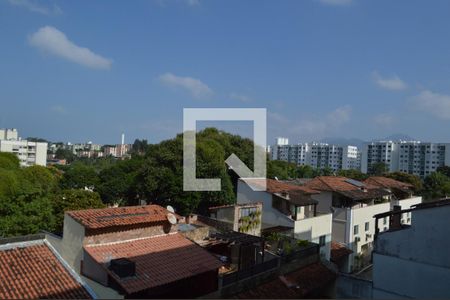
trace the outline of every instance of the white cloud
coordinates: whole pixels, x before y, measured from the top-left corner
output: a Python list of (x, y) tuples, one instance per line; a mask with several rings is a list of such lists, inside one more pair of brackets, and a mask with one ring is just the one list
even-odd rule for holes
[(32, 12), (48, 15), (53, 14), (60, 14), (63, 12), (62, 11), (58, 6), (54, 5), (53, 8), (46, 7), (36, 3), (36, 2), (29, 0), (8, 0), (8, 2), (12, 5), (13, 5), (24, 8)]
[(391, 77), (382, 77), (377, 71), (373, 71), (375, 72), (372, 72), (372, 76), (375, 83), (380, 87), (387, 90), (404, 90), (407, 88), (407, 84), (403, 81), (396, 75), (394, 75)]
[(51, 111), (56, 113), (59, 114), (67, 114), (67, 111), (65, 107), (61, 105), (55, 105), (51, 107), (50, 108)]
[(209, 98), (213, 95), (213, 91), (204, 83), (200, 80), (195, 78), (189, 77), (183, 77), (177, 76), (171, 73), (165, 73), (158, 78), (164, 84), (170, 87), (175, 88), (180, 88), (185, 90), (189, 92), (193, 97), (198, 99), (205, 98)]
[(395, 119), (391, 114), (385, 113), (384, 113), (374, 116), (373, 120), (374, 122), (377, 126), (386, 127), (391, 127), (393, 124), (395, 120)]
[(351, 107), (347, 105), (338, 108), (321, 117), (311, 118), (303, 118), (291, 120), (280, 114), (268, 112), (269, 124), (272, 128), (275, 123), (279, 125), (274, 129), (280, 129), (277, 134), (294, 136), (303, 138), (316, 140), (338, 130), (346, 123), (350, 122), (351, 112)]
[(111, 69), (112, 61), (99, 55), (84, 47), (81, 47), (70, 41), (64, 33), (53, 27), (49, 26), (46, 26), (39, 29), (39, 30), (29, 37), (29, 43), (33, 46), (41, 50), (64, 58), (68, 60), (85, 66), (90, 68), (99, 69)]
[(254, 100), (250, 97), (242, 94), (235, 93), (231, 93), (230, 96), (231, 99), (237, 100), (241, 102), (248, 103), (248, 102), (252, 102)]
[(348, 5), (352, 3), (352, 0), (319, 0), (319, 2), (320, 2), (327, 5), (343, 6)]
[(425, 90), (418, 95), (413, 98), (413, 104), (416, 109), (430, 114), (440, 119), (446, 120), (450, 120), (450, 95), (441, 94), (432, 92), (433, 91)]

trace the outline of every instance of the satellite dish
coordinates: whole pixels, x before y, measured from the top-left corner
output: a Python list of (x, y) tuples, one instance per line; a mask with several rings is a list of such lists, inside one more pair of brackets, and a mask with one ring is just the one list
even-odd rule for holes
[(175, 211), (173, 207), (169, 205), (165, 208), (170, 212), (173, 213), (175, 213)]
[(168, 213), (167, 216), (168, 221), (172, 224), (174, 225), (177, 224), (177, 220), (174, 214), (170, 213)]

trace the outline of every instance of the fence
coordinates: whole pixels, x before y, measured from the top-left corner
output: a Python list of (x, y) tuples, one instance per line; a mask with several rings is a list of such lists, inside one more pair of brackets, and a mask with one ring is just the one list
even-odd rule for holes
[(222, 275), (222, 287), (236, 282), (253, 276), (273, 269), (278, 268), (280, 259), (277, 257), (273, 257), (273, 258), (260, 264), (256, 264), (252, 266), (245, 269)]
[(300, 259), (314, 255), (319, 253), (319, 246), (318, 244), (310, 243), (309, 245), (304, 248), (291, 252), (293, 253), (283, 255), (281, 258), (281, 261), (283, 264), (291, 261)]

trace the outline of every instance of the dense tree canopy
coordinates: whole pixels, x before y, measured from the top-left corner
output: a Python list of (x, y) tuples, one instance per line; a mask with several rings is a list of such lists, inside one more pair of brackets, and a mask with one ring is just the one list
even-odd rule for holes
[[(234, 152), (249, 168), (253, 170), (253, 141), (212, 128), (207, 128), (197, 133), (196, 154), (196, 178), (217, 178), (221, 180), (221, 191), (205, 192), (183, 191), (183, 135), (155, 144), (148, 144), (146, 140), (136, 140), (131, 158), (122, 160), (112, 157), (79, 159), (66, 166), (20, 168), (19, 161), (14, 154), (0, 153), (0, 236), (6, 236), (35, 233), (41, 230), (58, 231), (62, 230), (64, 211), (78, 209), (103, 207), (107, 205), (136, 205), (142, 203), (153, 203), (165, 206), (171, 204), (181, 216), (192, 212), (207, 213), (207, 207), (235, 202), (237, 174), (225, 164), (225, 160)], [(438, 199), (450, 194), (450, 178), (448, 174), (450, 168), (441, 168), (424, 179), (424, 186), (417, 176), (398, 172), (388, 174), (386, 164), (378, 164), (371, 170), (373, 174), (382, 175), (413, 184), (418, 194), (422, 193), (428, 199)], [(311, 178), (321, 175), (339, 175), (363, 181), (368, 176), (356, 170), (342, 170), (334, 173), (331, 169), (319, 170), (282, 161), (269, 161), (267, 163), (267, 177), (282, 180), (300, 178)], [(93, 191), (85, 190), (86, 186)]]
[(381, 162), (373, 164), (369, 169), (368, 172), (370, 175), (381, 176), (382, 176), (388, 173), (389, 171), (387, 164), (386, 164), (382, 162)]

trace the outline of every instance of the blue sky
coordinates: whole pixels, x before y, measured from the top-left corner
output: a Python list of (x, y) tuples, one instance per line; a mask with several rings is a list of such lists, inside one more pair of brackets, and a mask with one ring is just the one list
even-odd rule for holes
[[(119, 142), (121, 132), (126, 132), (127, 143), (142, 137), (154, 142), (169, 138), (182, 131), (182, 108), (188, 107), (262, 107), (268, 110), (268, 141), (272, 142), (275, 136), (288, 136), (292, 142), (318, 140), (325, 137), (339, 137), (371, 139), (402, 132), (422, 140), (450, 141), (450, 1), (378, 0), (295, 0), (289, 1), (233, 0), (64, 1), (0, 0), (0, 127), (17, 127), (23, 137), (37, 136), (57, 141), (113, 143)], [(252, 126), (248, 124), (228, 124), (223, 128), (247, 134)]]

